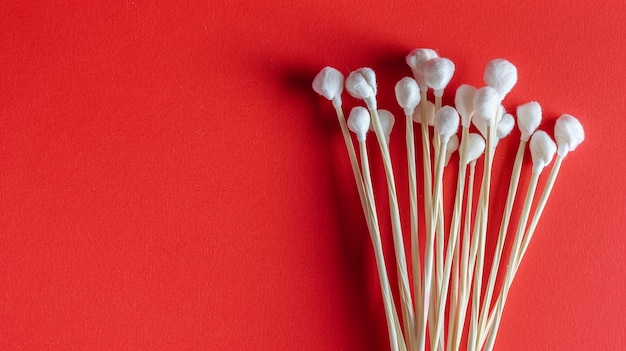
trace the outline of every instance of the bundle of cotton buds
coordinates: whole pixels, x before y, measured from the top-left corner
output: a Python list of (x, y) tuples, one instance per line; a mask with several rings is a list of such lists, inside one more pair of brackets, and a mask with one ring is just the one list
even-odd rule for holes
[[(410, 260), (406, 255), (397, 187), (389, 146), (395, 119), (392, 112), (378, 108), (376, 75), (371, 68), (361, 68), (351, 72), (345, 81), (342, 73), (331, 67), (323, 68), (313, 81), (313, 89), (333, 103), (344, 139), (373, 247), (382, 293), (391, 350), (459, 350), (464, 327), (468, 323), (467, 350), (492, 350), (499, 327), (509, 290), (545, 207), (565, 156), (584, 140), (584, 132), (581, 124), (575, 117), (565, 114), (558, 118), (554, 130), (554, 141), (545, 131), (537, 130), (543, 117), (540, 105), (533, 101), (517, 107), (516, 118), (507, 112), (501, 103), (517, 82), (517, 68), (507, 60), (497, 58), (487, 63), (484, 75), (485, 87), (477, 88), (464, 84), (456, 88), (455, 107), (442, 105), (442, 97), (454, 73), (455, 67), (451, 60), (441, 57), (432, 49), (415, 49), (405, 59), (414, 76), (402, 78), (394, 87), (398, 104), (405, 116), (408, 180), (410, 236)], [(369, 163), (367, 144), (369, 131), (374, 132), (383, 162), (389, 199), (389, 212), (398, 281), (399, 307), (394, 300), (382, 246), (381, 232)], [(504, 194), (491, 194), (493, 160), (498, 143), (512, 131), (516, 123), (521, 133), (501, 222), (489, 223), (489, 216), (496, 210), (490, 205), (490, 198)], [(514, 236), (507, 266), (501, 265), (527, 146), (532, 157), (531, 175)], [(443, 189), (443, 174), (452, 154), (458, 150), (459, 166), (451, 219), (444, 218)], [(423, 184), (418, 190), (418, 171), (416, 165), (414, 123), (420, 123), (423, 168), (421, 173)], [(363, 101), (365, 106), (353, 107), (346, 121), (342, 106), (344, 85), (350, 95)], [(492, 260), (485, 259), (488, 228), (495, 227), (499, 232)], [(476, 162), (485, 154), (476, 209), (472, 209), (474, 195)], [(542, 193), (531, 214), (540, 176), (557, 154)], [(424, 198), (421, 214), (425, 222), (424, 251), (420, 252), (418, 196), (421, 192)], [(505, 277), (498, 291), (495, 285), (498, 274)], [(349, 131), (354, 132), (358, 148), (358, 154)], [(428, 100), (428, 90), (433, 90), (434, 102)], [(485, 271), (488, 278), (485, 291), (482, 291)], [(491, 262), (491, 267), (485, 267), (485, 262)]]

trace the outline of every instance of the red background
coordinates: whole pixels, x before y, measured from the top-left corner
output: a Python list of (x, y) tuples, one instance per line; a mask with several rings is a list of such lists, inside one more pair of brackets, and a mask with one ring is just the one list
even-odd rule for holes
[[(624, 204), (626, 186), (622, 185), (624, 146), (624, 1), (503, 1), (487, 5), (477, 1), (391, 1), (231, 2), (139, 1), (20, 1), (0, 4), (0, 214), (0, 349), (43, 350), (133, 349), (152, 350), (380, 350), (389, 347), (372, 251), (348, 162), (331, 105), (312, 92), (309, 84), (317, 71), (328, 64), (346, 73), (361, 66), (371, 66), (379, 73), (380, 105), (402, 115), (392, 96), (394, 82), (409, 73), (403, 57), (415, 47), (432, 47), (455, 62), (457, 71), (444, 100), (450, 103), (457, 85), (465, 83), (481, 86), (484, 66), (491, 58), (504, 57), (518, 66), (519, 82), (504, 104), (510, 109), (534, 99), (544, 106), (545, 128), (551, 133), (554, 119), (566, 111), (579, 117), (586, 129), (587, 140), (565, 160), (556, 186), (510, 295), (496, 346), (499, 350), (621, 350), (625, 347)], [(519, 136), (516, 131), (499, 151), (496, 166), (510, 164)], [(403, 160), (403, 124), (399, 123), (392, 139), (392, 152)], [(378, 187), (384, 188), (381, 167), (373, 165)], [(398, 184), (406, 184), (405, 168), (397, 166)], [(409, 207), (405, 190), (400, 195), (403, 212)], [(508, 171), (503, 171), (499, 188), (506, 189)], [(346, 96), (346, 110), (358, 102)], [(390, 237), (384, 236), (389, 258)]]

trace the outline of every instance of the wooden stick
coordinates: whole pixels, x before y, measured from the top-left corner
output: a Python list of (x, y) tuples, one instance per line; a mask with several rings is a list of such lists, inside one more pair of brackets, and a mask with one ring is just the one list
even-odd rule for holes
[(485, 167), (484, 169), (479, 208), (481, 209), (480, 229), (478, 233), (479, 237), (479, 248), (476, 260), (476, 264), (474, 272), (474, 278), (472, 296), (472, 309), (470, 323), (470, 328), (468, 342), (468, 351), (476, 350), (478, 322), (478, 316), (482, 284), (482, 278), (487, 227), (490, 191), (491, 171), (493, 158), (495, 150), (494, 146), (495, 134), (497, 126), (487, 126), (487, 134), (485, 156)]
[[(439, 346), (439, 340), (444, 338), (444, 332), (443, 328), (446, 302), (447, 302), (448, 290), (452, 265), (453, 252), (456, 250), (456, 243), (458, 238), (461, 215), (462, 200), (464, 192), (466, 169), (466, 164), (465, 155), (461, 155), (460, 162), (459, 173), (457, 179), (457, 186), (452, 220), (450, 230), (443, 273), (442, 286), (439, 294), (436, 326), (435, 331), (436, 338), (435, 349)], [(466, 144), (468, 131), (467, 128), (463, 128), (463, 134), (462, 143)], [(440, 152), (440, 158), (445, 158), (444, 152)], [(443, 143), (440, 150), (445, 150)]]
[(468, 190), (466, 204), (466, 210), (464, 223), (463, 240), (463, 246), (461, 254), (461, 267), (460, 278), (461, 282), (460, 301), (460, 305), (458, 311), (458, 315), (454, 330), (450, 333), (454, 333), (452, 339), (452, 349), (450, 348), (451, 344), (449, 344), (448, 350), (453, 350), (458, 351), (460, 346), (461, 337), (464, 326), (470, 294), (470, 282), (468, 277), (470, 242), (471, 220), (474, 182), (475, 178), (475, 173), (476, 159), (469, 163), (470, 168), (468, 183)]
[[(380, 242), (380, 235), (375, 206), (374, 200), (369, 201), (366, 193), (363, 179), (359, 167), (354, 146), (348, 129), (343, 111), (340, 106), (335, 106), (336, 113), (340, 127), (349, 156), (363, 211), (373, 245), (382, 290), (390, 340), (391, 349), (401, 351), (407, 347), (398, 347), (399, 344), (404, 344), (404, 339), (400, 328), (395, 306), (390, 290), (386, 267), (382, 253), (382, 245)], [(369, 166), (367, 168), (369, 177)], [(368, 162), (366, 157), (365, 162)], [(387, 298), (391, 299), (388, 302)]]
[[(429, 233), (434, 224), (431, 223), (432, 201), (432, 178), (431, 157), (429, 127), (428, 128), (427, 91), (421, 91), (420, 109), (421, 115), (421, 128), (423, 161), (424, 195), (424, 208), (426, 228), (426, 232)], [(429, 290), (429, 300), (426, 302), (426, 296), (422, 288), (422, 313), (416, 315), (420, 316), (422, 314), (424, 309), (431, 312), (428, 313), (428, 323), (424, 320), (423, 324), (428, 324), (432, 327), (434, 324), (434, 317), (433, 312), (434, 308), (424, 308), (425, 305), (433, 303), (432, 298), (436, 297), (436, 292), (432, 294)], [(428, 240), (426, 240), (425, 252), (429, 251), (429, 245), (434, 246), (434, 241), (430, 245)], [(426, 275), (426, 268), (424, 268), (424, 275)], [(434, 274), (432, 271), (428, 274)], [(416, 308), (416, 313), (418, 312)]]
[(399, 350), (399, 339), (404, 343), (404, 337), (399, 322), (395, 306), (387, 273), (379, 228), (372, 183), (366, 145), (365, 141), (359, 142), (362, 170), (369, 207), (372, 226), (374, 230), (371, 236), (375, 252), (375, 257), (381, 283), (381, 287), (383, 295), (385, 311), (386, 313), (391, 345), (393, 350)]
[[(524, 237), (521, 247), (516, 256), (516, 264), (511, 279), (511, 283), (517, 272), (531, 240), (540, 218), (542, 214), (555, 182), (561, 166), (564, 156), (558, 154), (555, 162), (545, 186), (543, 192), (536, 209), (530, 224)], [(487, 331), (491, 329), (496, 315), (492, 313), (487, 324)], [(493, 333), (497, 335), (497, 330)], [(496, 335), (492, 336), (495, 340)], [(500, 299), (498, 299), (498, 303), (500, 303)], [(506, 303), (505, 299), (503, 303)]]
[[(426, 238), (427, 246), (425, 251), (424, 276), (424, 288), (423, 292), (424, 300), (424, 310), (420, 319), (418, 337), (418, 350), (423, 351), (425, 347), (426, 329), (426, 316), (430, 306), (430, 298), (432, 279), (433, 281), (432, 267), (434, 262), (433, 255), (433, 248), (435, 233), (435, 226), (432, 226)], [(434, 189), (433, 198), (437, 201), (441, 195), (443, 172), (445, 161), (445, 155), (440, 157), (436, 161), (436, 171), (434, 179)], [(438, 339), (439, 339), (437, 334), (431, 334), (431, 350), (435, 350)], [(431, 212), (431, 223), (436, 223), (438, 214), (439, 213), (437, 208), (433, 208)], [(441, 147), (444, 151), (447, 146), (447, 141), (441, 143)]]
[(447, 350), (450, 350), (452, 343), (455, 325), (456, 325), (458, 316), (458, 311), (460, 308), (460, 281), (459, 277), (460, 271), (460, 248), (461, 244), (459, 239), (459, 242), (457, 243), (453, 258), (452, 279), (450, 295), (450, 305), (448, 317)]
[[(435, 294), (431, 300), (431, 304), (430, 308), (433, 313), (431, 313), (429, 330), (430, 334), (431, 350), (438, 349), (435, 346), (435, 338), (431, 336), (435, 334), (435, 330), (436, 321), (438, 318), (437, 314), (438, 308), (438, 301), (442, 285), (442, 281), (444, 261), (444, 214), (442, 197), (443, 199), (443, 188), (442, 186), (440, 199), (436, 200), (435, 206), (437, 206), (438, 216), (437, 214), (435, 243), (436, 247), (436, 271), (435, 275), (437, 284), (436, 285)], [(445, 149), (441, 150), (439, 134), (435, 132), (433, 135), (433, 139), (434, 159), (437, 160), (440, 155), (445, 158)], [(442, 96), (434, 96), (434, 114), (436, 115), (442, 106)], [(440, 346), (439, 351), (443, 351), (443, 336), (439, 334), (439, 338), (438, 342)]]
[(498, 301), (492, 313), (495, 313), (494, 321), (487, 341), (486, 350), (492, 350), (495, 342), (495, 337), (498, 330), (502, 315), (503, 307), (509, 291), (515, 271), (517, 260), (516, 253), (520, 250), (530, 211), (537, 185), (540, 173), (538, 172), (533, 172), (525, 199), (524, 204), (518, 225), (507, 269), (507, 272), (503, 286), (500, 292)]
[[(411, 115), (406, 115), (406, 141), (408, 165), (409, 190), (410, 212), (411, 238), (411, 260), (413, 273), (414, 291), (414, 296), (415, 312), (418, 316), (421, 311), (422, 296), (421, 293), (421, 260), (419, 246), (418, 228), (419, 224), (418, 219), (417, 184), (415, 153), (415, 146), (413, 126), (413, 119)], [(409, 339), (409, 349), (414, 350), (414, 343), (417, 338), (417, 329), (413, 326), (409, 331), (410, 335)]]
[(504, 212), (502, 219), (499, 233), (487, 287), (481, 310), (479, 321), (479, 340), (483, 338), (485, 331), (488, 314), (491, 307), (491, 302), (492, 298), (500, 262), (505, 243), (506, 237), (519, 182), (523, 160), (527, 142), (523, 140), (520, 140), (511, 176)]
[[(373, 125), (381, 152), (387, 181), (388, 189), (393, 239), (397, 265), (402, 314), (405, 330), (410, 330), (415, 327), (414, 312), (414, 308), (411, 295), (408, 274), (404, 242), (402, 235), (401, 223), (400, 219), (395, 180), (386, 136), (382, 129), (378, 113), (375, 108), (370, 110)], [(411, 339), (411, 333), (405, 333), (407, 338)]]
[(555, 162), (545, 186), (541, 197), (538, 203), (534, 214), (525, 236), (520, 250), (517, 255), (516, 272), (528, 247), (543, 211), (550, 195), (558, 174), (565, 155), (557, 154)]
[[(428, 101), (426, 92), (422, 90), (421, 95), (420, 110), (421, 108), (421, 122), (422, 144), (424, 180), (424, 211), (427, 215), (431, 213), (432, 201), (432, 177), (430, 144), (430, 139), (428, 125), (428, 118), (427, 105)], [(430, 229), (430, 216), (426, 216), (426, 226), (428, 232)]]
[[(436, 224), (436, 247), (437, 251), (436, 258), (437, 296), (439, 296), (441, 288), (443, 271), (444, 239), (443, 209), (443, 205), (436, 199), (434, 204), (439, 212)], [(433, 135), (433, 139), (434, 159), (437, 160), (442, 152), (445, 156), (445, 149), (441, 150), (441, 144), (439, 138), (439, 134), (435, 132)], [(442, 104), (442, 96), (435, 96), (435, 108), (434, 110), (435, 116), (441, 108)], [(437, 309), (437, 305), (430, 306), (436, 311)], [(436, 304), (436, 299), (431, 300)]]

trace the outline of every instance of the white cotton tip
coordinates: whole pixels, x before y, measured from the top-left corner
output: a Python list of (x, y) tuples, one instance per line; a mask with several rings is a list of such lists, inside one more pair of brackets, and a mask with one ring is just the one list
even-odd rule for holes
[(312, 83), (313, 90), (327, 99), (333, 101), (333, 104), (338, 107), (341, 106), (341, 93), (343, 92), (344, 80), (343, 74), (336, 69), (328, 66), (322, 69), (315, 77)]
[(446, 58), (440, 58), (436, 57), (429, 60), (424, 64), (423, 69), (424, 78), (428, 86), (434, 90), (434, 96), (439, 97), (443, 96), (443, 91), (451, 80), (455, 70), (455, 66), (453, 62)]
[(377, 93), (376, 77), (374, 71), (369, 68), (360, 68), (350, 73), (345, 83), (347, 91), (353, 96), (358, 99), (364, 99), (369, 109), (376, 109), (376, 101), (375, 97)]
[(464, 128), (468, 128), (471, 122), (471, 118), (474, 112), (474, 96), (476, 92), (476, 88), (468, 84), (464, 84), (459, 86), (456, 92), (455, 99), (455, 106), (457, 110), (461, 117), (461, 123)]
[(449, 106), (444, 106), (435, 114), (435, 128), (440, 137), (441, 142), (448, 142), (451, 137), (457, 132), (460, 121), (460, 118), (457, 112), (453, 107)]
[(395, 117), (390, 111), (382, 109), (377, 110), (382, 130), (386, 138), (387, 143), (389, 143), (390, 139), (390, 134), (392, 130), (395, 123)]
[(497, 139), (496, 143), (501, 139), (502, 139), (509, 135), (512, 131), (514, 127), (515, 123), (514, 117), (511, 114), (505, 113), (500, 120), (497, 125), (496, 136), (497, 134)]
[(369, 112), (366, 108), (361, 106), (357, 106), (352, 109), (348, 118), (347, 123), (349, 129), (356, 135), (359, 142), (364, 142), (366, 139), (366, 135), (368, 131), (370, 126), (371, 120)]
[(555, 138), (558, 145), (558, 149), (559, 155), (564, 156), (570, 151), (575, 150), (584, 140), (584, 129), (578, 119), (573, 116), (566, 114), (564, 114), (557, 119), (555, 126)]
[(446, 150), (445, 159), (445, 165), (449, 165), (448, 164), (453, 153), (457, 151), (459, 147), (459, 138), (457, 134), (454, 134), (450, 139), (448, 142)]
[(484, 80), (487, 85), (493, 87), (498, 93), (501, 100), (510, 92), (517, 82), (517, 68), (511, 63), (504, 59), (494, 59), (487, 64), (484, 75)]
[[(434, 126), (434, 118), (435, 112), (434, 114), (435, 108), (434, 103), (433, 103), (429, 101), (424, 101), (420, 102), (426, 104), (426, 108), (427, 120), (429, 126)], [(416, 109), (413, 115), (413, 121), (417, 123), (421, 124), (422, 120), (421, 115), (421, 107)]]
[(483, 153), (485, 149), (485, 141), (479, 134), (475, 133), (469, 133), (468, 136), (467, 146), (467, 150), (465, 153), (466, 160), (466, 164), (467, 164), (479, 158)]
[(439, 56), (434, 50), (425, 48), (420, 48), (413, 50), (410, 54), (406, 56), (406, 64), (410, 67), (419, 86), (421, 91), (428, 91), (428, 86), (425, 81), (423, 71), (423, 67), (425, 63), (429, 60)]
[(533, 164), (533, 168), (532, 172), (535, 174), (541, 173), (544, 167), (548, 165), (551, 161), (557, 149), (556, 145), (546, 132), (539, 130), (534, 133), (531, 138), (529, 145), (530, 150)]
[(421, 99), (419, 87), (417, 83), (414, 79), (409, 77), (405, 77), (398, 82), (395, 87), (395, 92), (398, 103), (404, 110), (405, 115), (413, 115), (415, 108), (419, 103)]
[(517, 108), (517, 121), (518, 127), (521, 133), (520, 139), (527, 142), (530, 138), (530, 137), (539, 126), (541, 122), (542, 118), (542, 112), (541, 107), (538, 102), (533, 101), (525, 104), (519, 105)]
[(471, 122), (485, 139), (487, 138), (487, 127), (486, 120), (482, 118), (478, 117), (474, 117)]
[(485, 120), (485, 125), (492, 126), (494, 125), (499, 112), (500, 104), (500, 98), (498, 92), (493, 88), (488, 85), (477, 90), (474, 97), (474, 119), (481, 118)]

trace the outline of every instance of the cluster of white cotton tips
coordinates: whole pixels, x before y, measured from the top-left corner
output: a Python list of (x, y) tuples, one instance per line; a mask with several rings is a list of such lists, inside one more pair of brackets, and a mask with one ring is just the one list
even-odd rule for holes
[(495, 89), (498, 93), (500, 97), (500, 101), (504, 99), (506, 95), (510, 92), (517, 82), (517, 68), (511, 63), (504, 59), (494, 59), (487, 64), (484, 75), (484, 80), (487, 85)]
[(564, 157), (568, 152), (576, 149), (578, 145), (584, 141), (584, 129), (578, 120), (574, 117), (568, 114), (564, 114), (557, 119), (555, 126), (555, 137), (558, 147), (558, 152), (560, 156)]
[(424, 65), (430, 60), (439, 56), (434, 50), (425, 48), (414, 49), (409, 55), (406, 56), (406, 64), (410, 67), (417, 82), (421, 91), (428, 91), (428, 86), (425, 79), (424, 72)]
[(527, 142), (530, 138), (530, 137), (538, 127), (542, 119), (542, 115), (541, 106), (535, 101), (520, 105), (517, 108), (517, 121), (518, 127), (521, 133), (520, 140)]
[(347, 121), (348, 128), (355, 134), (359, 142), (363, 142), (366, 140), (366, 136), (370, 126), (371, 120), (369, 112), (366, 108), (359, 106), (352, 108), (349, 117)]
[(533, 165), (532, 173), (539, 174), (543, 169), (546, 166), (550, 163), (557, 149), (557, 147), (553, 140), (550, 138), (546, 132), (539, 130), (541, 131), (537, 131), (532, 135), (529, 146), (531, 154)]
[(459, 116), (457, 112), (453, 107), (448, 106), (444, 106), (435, 114), (435, 128), (440, 138), (441, 142), (447, 143), (453, 135), (455, 135), (458, 129), (459, 123)]
[(350, 73), (345, 83), (347, 91), (355, 98), (364, 100), (370, 110), (374, 110), (377, 108), (376, 99), (377, 90), (376, 77), (374, 71), (370, 68), (360, 68)]
[(409, 77), (405, 77), (398, 82), (395, 87), (395, 93), (398, 104), (403, 108), (405, 115), (412, 116), (414, 112), (415, 108), (420, 102), (421, 99), (419, 87), (416, 81)]
[(340, 107), (342, 103), (341, 94), (343, 92), (344, 84), (344, 76), (337, 69), (327, 66), (320, 71), (313, 80), (312, 86), (315, 92), (316, 92), (332, 102), (335, 107)]

